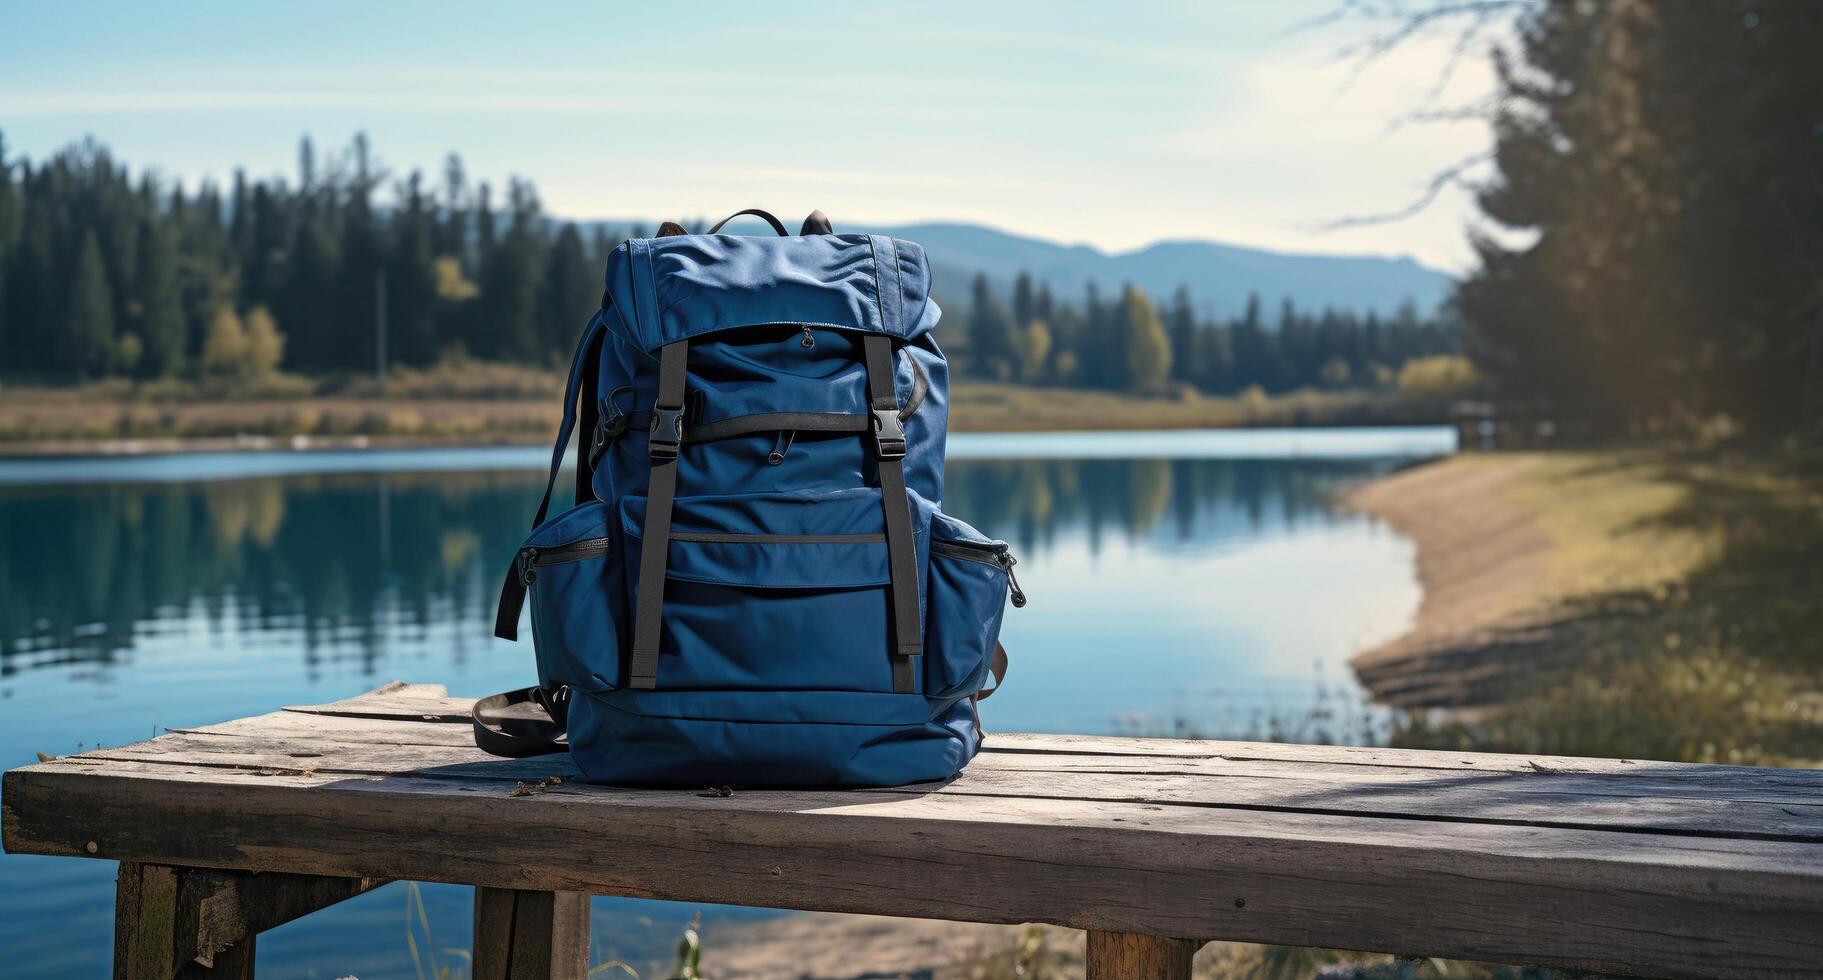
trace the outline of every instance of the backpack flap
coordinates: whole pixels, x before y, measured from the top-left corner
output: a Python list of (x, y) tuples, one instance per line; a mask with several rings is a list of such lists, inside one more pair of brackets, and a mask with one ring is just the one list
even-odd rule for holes
[(929, 296), (929, 270), (923, 250), (915, 244), (883, 236), (850, 234), (779, 238), (703, 235), (629, 241), (615, 248), (607, 264), (606, 283), (617, 315), (609, 325), (627, 342), (651, 355), (667, 344), (729, 329), (764, 324), (812, 324), (885, 335), (906, 342), (924, 335), (937, 320)]

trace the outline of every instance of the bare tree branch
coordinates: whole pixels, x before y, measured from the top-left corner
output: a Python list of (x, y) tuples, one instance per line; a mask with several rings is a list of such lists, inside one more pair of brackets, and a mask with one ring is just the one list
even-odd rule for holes
[(1468, 190), (1476, 190), (1477, 186), (1466, 179), (1466, 173), (1493, 159), (1494, 151), (1488, 150), (1468, 157), (1434, 175), (1419, 196), (1405, 206), (1396, 210), (1376, 214), (1347, 216), (1315, 226), (1316, 231), (1333, 231), (1349, 228), (1392, 223), (1410, 218), (1426, 209), (1448, 188), (1457, 187)]
[(1497, 96), (1491, 96), (1480, 100), (1455, 106), (1419, 108), (1396, 117), (1387, 124), (1385, 131), (1389, 134), (1413, 125), (1470, 121), (1493, 122), (1508, 100)]
[[(1471, 54), (1484, 49), (1494, 58), (1502, 48), (1494, 35), (1502, 36), (1520, 15), (1541, 5), (1545, 0), (1343, 0), (1333, 10), (1295, 26), (1292, 31), (1307, 31), (1347, 21), (1360, 21), (1378, 28), (1358, 42), (1343, 45), (1333, 53), (1334, 60), (1354, 62), (1344, 87), (1352, 87), (1369, 68), (1404, 44), (1452, 24), (1457, 24), (1447, 61), (1421, 104), (1387, 123), (1388, 133), (1416, 124), (1494, 119), (1506, 105), (1500, 94), (1459, 106), (1437, 104)], [(1450, 187), (1474, 189), (1466, 174), (1492, 159), (1492, 150), (1473, 155), (1433, 175), (1421, 194), (1405, 207), (1377, 214), (1346, 216), (1315, 227), (1322, 231), (1398, 222), (1424, 211)]]

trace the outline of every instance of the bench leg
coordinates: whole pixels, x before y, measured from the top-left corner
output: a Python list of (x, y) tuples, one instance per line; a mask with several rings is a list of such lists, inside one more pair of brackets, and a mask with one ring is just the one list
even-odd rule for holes
[(584, 977), (588, 972), (589, 938), (589, 896), (582, 893), (500, 889), (476, 887), (472, 980), (565, 980)]
[(1086, 966), (1087, 980), (1190, 980), (1193, 957), (1201, 942), (1141, 934), (1090, 930), (1087, 935)]
[(257, 933), (374, 888), (383, 881), (286, 874), (255, 874), (122, 862), (118, 876), (115, 917), (114, 976), (119, 980), (171, 980), (199, 978), (243, 980), (252, 977)]

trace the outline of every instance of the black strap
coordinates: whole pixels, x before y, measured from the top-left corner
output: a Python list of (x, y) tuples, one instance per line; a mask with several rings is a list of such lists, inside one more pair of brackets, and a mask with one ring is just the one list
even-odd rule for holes
[(476, 701), (471, 713), (476, 745), (490, 754), (513, 758), (567, 751), (566, 727), (569, 689), (563, 686), (550, 691), (538, 686), (491, 695)]
[[(597, 313), (578, 342), (565, 392), (564, 412), (555, 443), (544, 492), (531, 525), (535, 529), (544, 522), (549, 511), (555, 484), (573, 430), (591, 434), (598, 429), (596, 395), (600, 353), (605, 332), (604, 313)], [(516, 551), (504, 578), (497, 607), (495, 635), (505, 640), (517, 640), (517, 627), (526, 594), (519, 555)], [(584, 448), (577, 453), (576, 500), (580, 502), (592, 495), (593, 454)], [(577, 427), (579, 413), (584, 423)]]
[(800, 236), (833, 234), (833, 228), (830, 220), (825, 213), (818, 209), (812, 211), (805, 219), (801, 226), (799, 233)]
[(722, 228), (735, 218), (745, 215), (755, 216), (763, 219), (782, 237), (789, 237), (789, 233), (781, 221), (770, 213), (760, 209), (750, 208), (739, 211), (719, 221), (709, 229), (708, 234), (713, 235), (719, 233)]
[(903, 460), (907, 450), (895, 389), (891, 338), (878, 334), (867, 334), (863, 342), (873, 422), (873, 444), (878, 467), (884, 512), (890, 576), (890, 592), (893, 633), (892, 672), (894, 693), (915, 693), (915, 660), (922, 652), (921, 624), (915, 548)]
[(600, 429), (599, 368), (603, 331), (584, 355), (585, 368), (578, 398), (576, 427), (578, 447), (575, 464), (574, 505), (595, 499), (592, 480), (598, 455), (589, 444), (593, 434)]
[(640, 582), (637, 597), (628, 686), (634, 689), (655, 689), (671, 521), (676, 488), (678, 455), (683, 443), (686, 371), (689, 343), (686, 338), (663, 346), (660, 351), (659, 381), (648, 439), (650, 471), (640, 564)]

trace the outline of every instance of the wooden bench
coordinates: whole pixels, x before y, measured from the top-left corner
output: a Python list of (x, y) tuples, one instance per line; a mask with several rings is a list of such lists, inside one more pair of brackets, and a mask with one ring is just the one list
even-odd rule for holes
[(256, 933), (394, 878), (477, 885), (474, 973), (478, 977), (581, 977), (588, 951), (587, 895), (598, 894), (1002, 923), (1041, 922), (1087, 929), (1090, 977), (1186, 977), (1198, 942), (1214, 938), (1678, 976), (1823, 975), (1823, 774), (1816, 771), (1298, 745), (997, 734), (965, 774), (948, 784), (861, 791), (632, 790), (582, 785), (564, 756), (500, 761), (472, 747), (465, 701), (435, 686), (395, 684), (353, 699), (193, 729), (6, 772), (3, 839), (7, 851), (119, 860), (114, 972), (118, 977), (249, 976)]

